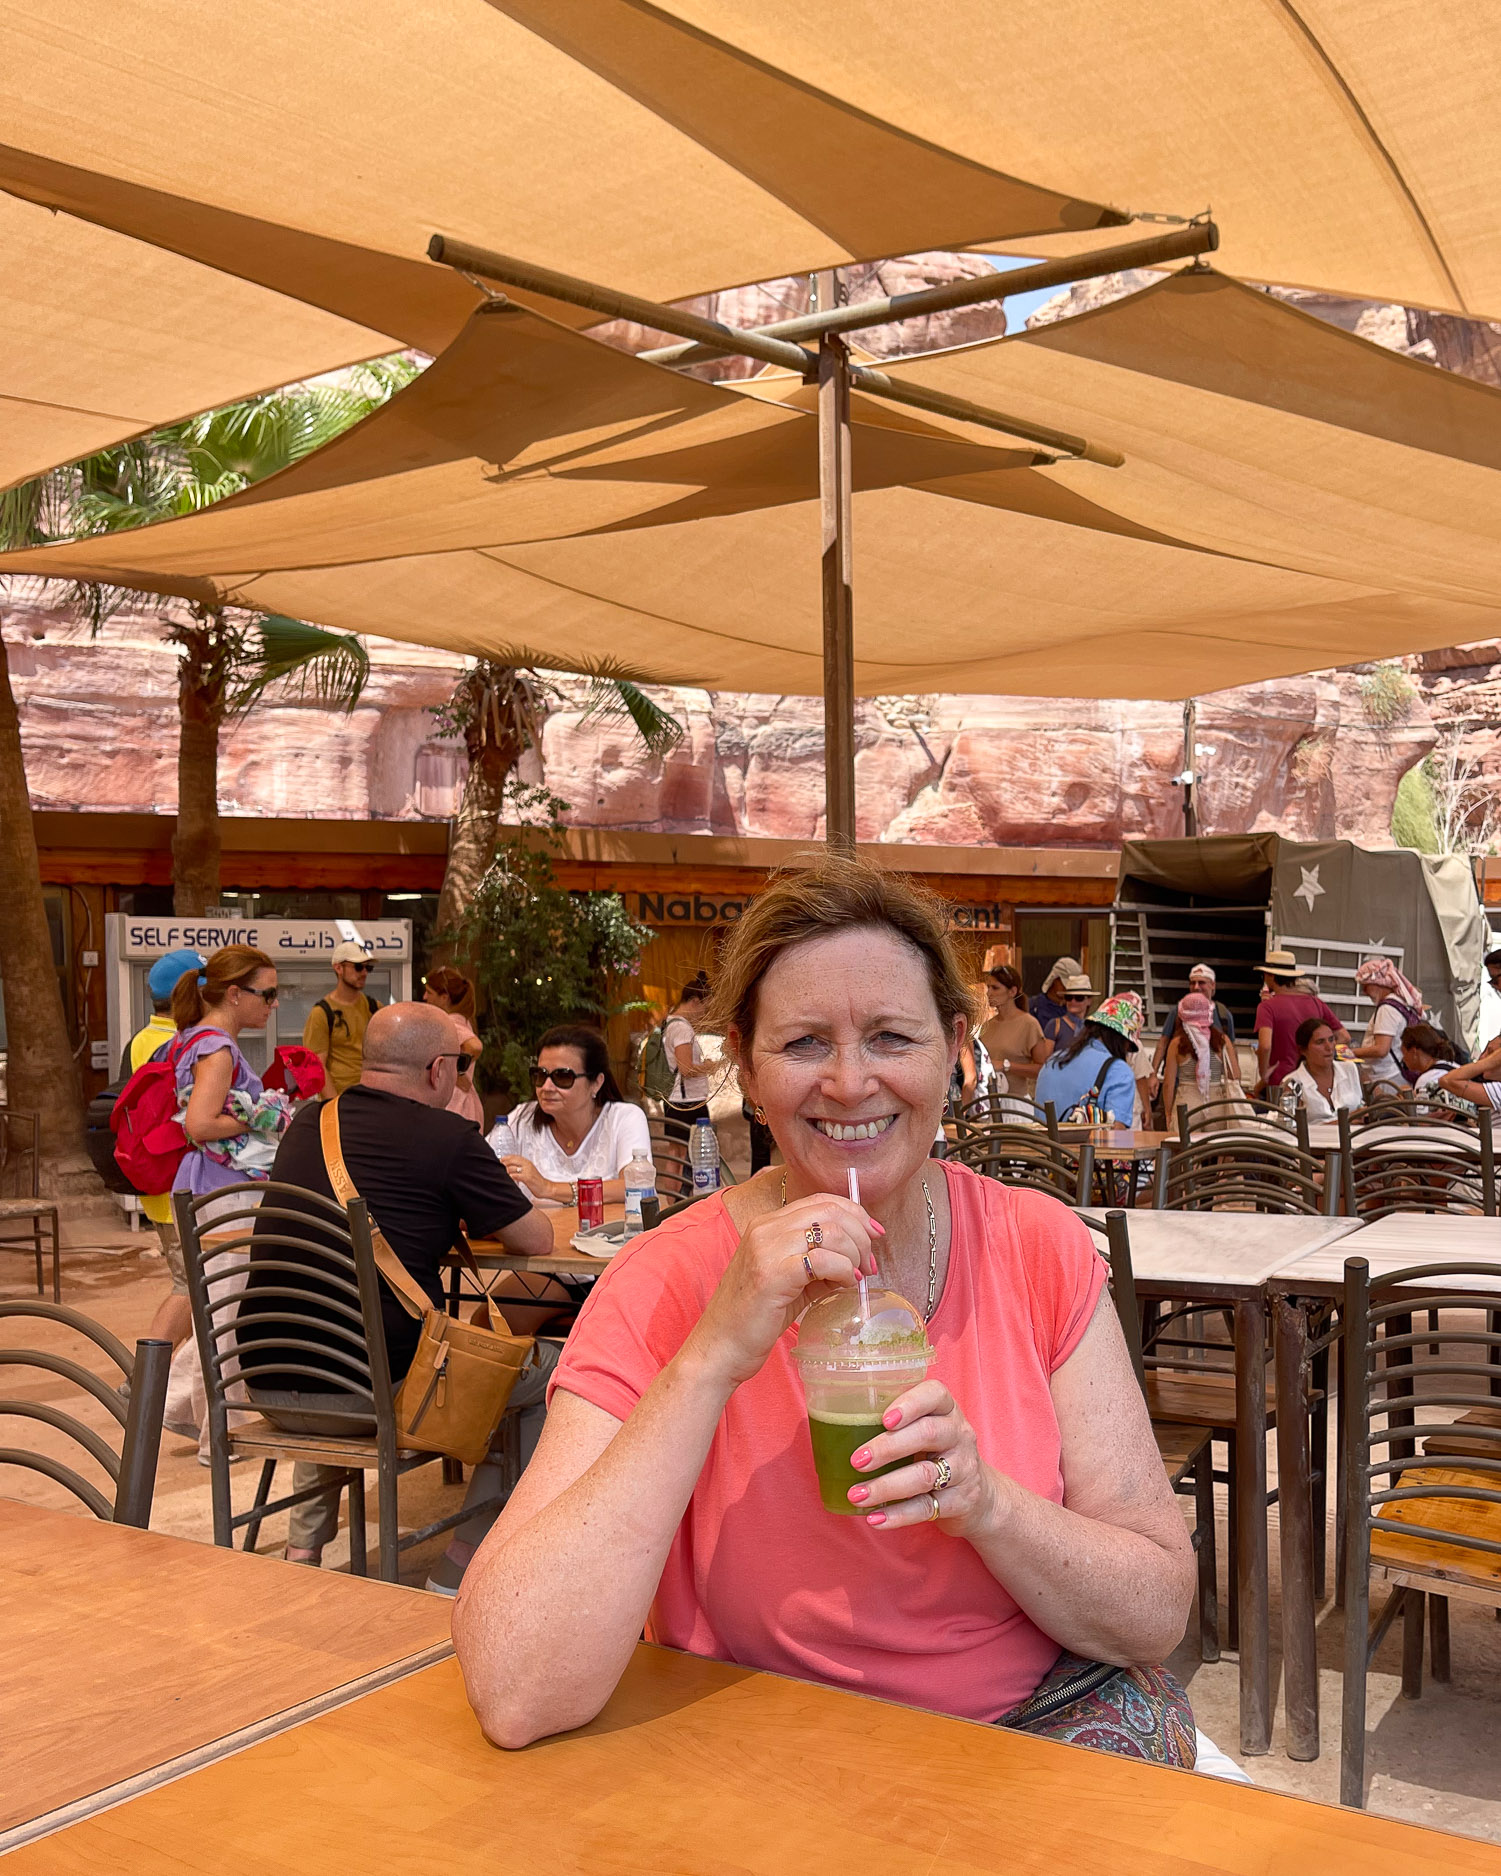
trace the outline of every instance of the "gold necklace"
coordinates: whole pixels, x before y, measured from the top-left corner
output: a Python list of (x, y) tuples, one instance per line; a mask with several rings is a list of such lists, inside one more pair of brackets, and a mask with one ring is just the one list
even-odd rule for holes
[[(937, 1221), (928, 1183), (925, 1178), (921, 1183), (925, 1203), (928, 1231), (929, 1268), (927, 1304), (922, 1316), (925, 1324), (930, 1321), (936, 1308), (937, 1262)], [(784, 1171), (781, 1178), (781, 1206), (785, 1208), (787, 1200), (787, 1179)]]

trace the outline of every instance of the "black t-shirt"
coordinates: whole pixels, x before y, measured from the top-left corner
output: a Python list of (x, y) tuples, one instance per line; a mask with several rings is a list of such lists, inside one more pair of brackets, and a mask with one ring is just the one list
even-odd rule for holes
[[(437, 1308), (443, 1306), (442, 1263), (463, 1225), (472, 1236), (490, 1236), (529, 1212), (530, 1203), (499, 1162), (472, 1121), (444, 1109), (433, 1108), (392, 1093), (357, 1085), (339, 1097), (340, 1142), (349, 1176), (397, 1256)], [(272, 1181), (297, 1186), (331, 1200), (334, 1196), (320, 1142), (321, 1103), (310, 1103), (297, 1113), (282, 1140), (270, 1175)], [(380, 1291), (392, 1383), (403, 1378), (416, 1350), (420, 1325), (382, 1281)], [(238, 1339), (243, 1345), (254, 1341), (255, 1248), (238, 1320)], [(258, 1385), (318, 1391), (320, 1383), (311, 1376), (261, 1374), (251, 1377)], [(275, 1283), (277, 1273), (267, 1272), (265, 1283)], [(286, 1257), (285, 1246), (270, 1254)]]

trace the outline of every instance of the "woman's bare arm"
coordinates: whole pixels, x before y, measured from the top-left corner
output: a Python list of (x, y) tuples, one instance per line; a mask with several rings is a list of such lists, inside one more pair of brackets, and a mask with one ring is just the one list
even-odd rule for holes
[(190, 1140), (198, 1145), (239, 1136), (248, 1131), (243, 1121), (223, 1112), (233, 1079), (233, 1057), (226, 1037), (225, 1046), (199, 1058), (193, 1068), (193, 1083), (184, 1117), (184, 1129)]
[(1179, 1039), (1176, 1033), (1166, 1052), (1163, 1070), (1162, 1092), (1163, 1112), (1170, 1126), (1174, 1124), (1171, 1119), (1174, 1110), (1177, 1088), (1179, 1052)]

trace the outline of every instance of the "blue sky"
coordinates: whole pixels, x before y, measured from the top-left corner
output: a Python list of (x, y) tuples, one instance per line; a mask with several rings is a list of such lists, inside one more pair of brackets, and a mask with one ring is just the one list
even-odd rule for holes
[[(1024, 294), (1006, 302), (1008, 333), (1021, 330), (1030, 314), (1039, 306), (1062, 290), (1058, 287)], [(1035, 257), (991, 255), (987, 254), (978, 257), (987, 261), (999, 272), (1035, 264)]]

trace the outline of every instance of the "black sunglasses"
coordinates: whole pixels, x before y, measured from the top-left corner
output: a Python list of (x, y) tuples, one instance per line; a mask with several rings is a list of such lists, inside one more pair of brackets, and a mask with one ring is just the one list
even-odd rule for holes
[(243, 990), (248, 994), (258, 997), (269, 1007), (274, 1006), (278, 1000), (279, 992), (278, 988), (274, 986), (268, 989), (257, 989), (243, 985), (235, 986)]
[(539, 1065), (533, 1065), (529, 1071), (531, 1085), (535, 1089), (540, 1089), (549, 1079), (561, 1090), (565, 1091), (572, 1088), (576, 1081), (580, 1079), (581, 1072), (565, 1067), (561, 1068), (545, 1069)]
[(430, 1059), (426, 1066), (426, 1070), (430, 1071), (437, 1062), (447, 1059), (458, 1061), (462, 1060), (462, 1051), (440, 1052)]
[(371, 968), (370, 962), (354, 962), (350, 961), (347, 966), (361, 972), (368, 972)]

